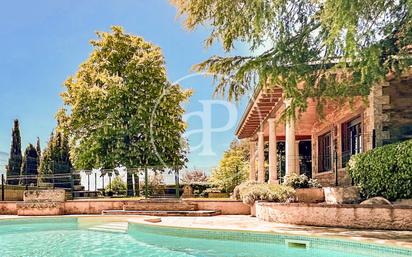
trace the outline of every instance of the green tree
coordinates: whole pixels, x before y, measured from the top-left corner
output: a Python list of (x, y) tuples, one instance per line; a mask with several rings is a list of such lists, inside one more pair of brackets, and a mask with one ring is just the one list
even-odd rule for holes
[(38, 157), (38, 164), (40, 167), (41, 153), (41, 149), (39, 136), (38, 138), (37, 136), (36, 149)]
[[(14, 126), (12, 130), (12, 141), (11, 146), (10, 155), (6, 169), (8, 180), (7, 178), (8, 184), (16, 185), (20, 182), (19, 181), (18, 177), (20, 174), (22, 162), (21, 141), (21, 139), (19, 127), (19, 122), (16, 118), (16, 120), (14, 120)], [(11, 177), (10, 179), (8, 178)]]
[(211, 27), (211, 32), (206, 41), (206, 46), (210, 46), (215, 41), (220, 41), (227, 52), (233, 49), (236, 42), (246, 43), (253, 54), (246, 56), (214, 56), (194, 68), (198, 71), (205, 71), (213, 75), (217, 82), (216, 93), (227, 94), (228, 98), (237, 100), (247, 92), (256, 88), (276, 86), (282, 88), (286, 98), (292, 98), (291, 106), (285, 113), (293, 116), (295, 107), (301, 111), (306, 110), (308, 97), (318, 100), (318, 111), (322, 112), (324, 100), (334, 99), (339, 101), (352, 100), (354, 96), (367, 96), (374, 84), (385, 79), (388, 74), (395, 77), (408, 70), (411, 63), (410, 55), (412, 34), (412, 25), (411, 18), (412, 0), (368, 0), (358, 1), (336, 0), (315, 1), (297, 0), (171, 0), (178, 10), (178, 14), (184, 18), (185, 27), (190, 30), (205, 24)]
[[(71, 149), (71, 157), (76, 168), (81, 169), (89, 169), (96, 167), (107, 169), (112, 169), (121, 165), (130, 168), (145, 168), (154, 166), (162, 168), (168, 166), (179, 167), (183, 166), (186, 160), (185, 153), (182, 142), (182, 135), (185, 129), (185, 124), (182, 119), (184, 110), (180, 104), (189, 97), (190, 92), (182, 90), (179, 85), (171, 84), (167, 79), (164, 58), (160, 48), (146, 41), (140, 37), (125, 33), (121, 27), (114, 26), (111, 33), (97, 32), (98, 40), (91, 41), (94, 50), (87, 60), (81, 65), (75, 76), (66, 80), (64, 84), (66, 90), (62, 95), (64, 103), (69, 110), (62, 109), (57, 115), (63, 127), (70, 137)], [(131, 180), (131, 173), (127, 175), (128, 195), (132, 195)]]
[[(71, 174), (72, 164), (70, 158), (70, 150), (69, 145), (68, 138), (65, 133), (57, 129), (56, 133), (51, 133), (47, 146), (44, 150), (42, 155), (40, 164), (39, 173), (42, 178), (42, 181), (46, 183), (53, 183), (56, 187), (69, 188), (71, 187)], [(56, 178), (52, 178), (54, 175)]]
[(29, 144), (24, 153), (24, 155), (21, 170), (21, 176), (23, 177), (20, 182), (23, 185), (37, 185), (38, 165), (39, 167), (38, 160), (38, 154), (36, 148), (31, 144)]
[(210, 178), (210, 182), (215, 186), (219, 188), (228, 193), (233, 191), (234, 188), (246, 180), (248, 176), (249, 170), (248, 171), (249, 166), (247, 152), (247, 143), (245, 142), (233, 141), (228, 150), (224, 154), (222, 158), (219, 163), (218, 167), (213, 170)]

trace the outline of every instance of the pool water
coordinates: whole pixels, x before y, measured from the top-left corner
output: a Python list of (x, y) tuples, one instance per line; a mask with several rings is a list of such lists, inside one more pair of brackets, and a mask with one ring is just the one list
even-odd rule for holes
[[(128, 234), (91, 231), (84, 227), (80, 228), (76, 218), (57, 218), (55, 219), (37, 219), (0, 221), (0, 256), (57, 256), (61, 257), (68, 256), (177, 256), (263, 256), (304, 257), (308, 256), (321, 257), (347, 257), (384, 256), (391, 257), (412, 256), (412, 251), (404, 248), (385, 247), (358, 243), (349, 241), (303, 237), (293, 237), (273, 234), (210, 230), (170, 228), (158, 227), (149, 225), (129, 224)], [(305, 249), (286, 246), (285, 240), (298, 240), (308, 242), (310, 246)]]

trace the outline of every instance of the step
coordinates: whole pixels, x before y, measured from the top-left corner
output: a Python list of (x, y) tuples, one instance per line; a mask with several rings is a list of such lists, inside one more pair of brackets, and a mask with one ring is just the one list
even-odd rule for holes
[(148, 211), (142, 210), (103, 210), (101, 215), (137, 215), (158, 216), (210, 216), (214, 216), (219, 215), (222, 213), (220, 211), (214, 210), (152, 210)]
[(126, 222), (113, 222), (111, 223), (107, 223), (101, 224), (88, 228), (88, 230), (95, 231), (113, 233), (127, 233), (128, 229), (128, 223)]

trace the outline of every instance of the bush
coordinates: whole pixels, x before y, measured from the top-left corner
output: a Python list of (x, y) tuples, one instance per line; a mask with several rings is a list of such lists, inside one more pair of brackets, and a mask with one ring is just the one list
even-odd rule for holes
[(293, 174), (286, 175), (284, 179), (283, 185), (291, 187), (295, 189), (302, 188), (317, 188), (321, 187), (321, 184), (315, 179), (309, 179), (305, 174), (299, 175), (292, 173)]
[(412, 139), (401, 143), (388, 145), (374, 149), (365, 153), (355, 155), (351, 157), (347, 167), (349, 174), (353, 180), (360, 188), (362, 196), (368, 198), (378, 196), (382, 196), (389, 200), (393, 200), (405, 198), (412, 198)]
[(288, 186), (282, 185), (275, 185), (263, 183), (263, 184), (258, 183), (254, 182), (245, 182), (235, 188), (234, 192), (233, 197), (239, 197), (236, 199), (242, 200), (246, 204), (253, 205), (255, 201), (260, 200), (274, 202), (288, 202), (294, 198), (295, 192), (293, 188)]
[(127, 191), (127, 186), (125, 182), (123, 182), (120, 176), (116, 176), (111, 182), (107, 187), (106, 185), (105, 192), (106, 190), (109, 194), (111, 193), (117, 195), (125, 195)]
[(231, 197), (234, 199), (238, 200), (242, 200), (241, 197), (241, 192), (243, 192), (247, 188), (251, 186), (257, 185), (258, 184), (257, 182), (247, 181), (245, 182), (244, 182), (234, 188), (233, 192)]

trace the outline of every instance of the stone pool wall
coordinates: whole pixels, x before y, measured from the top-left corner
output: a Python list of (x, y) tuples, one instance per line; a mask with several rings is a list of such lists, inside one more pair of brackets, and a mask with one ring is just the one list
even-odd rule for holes
[(317, 226), (354, 228), (371, 229), (412, 230), (412, 206), (396, 206), (378, 205), (371, 206), (351, 204), (332, 205), (320, 204), (315, 204), (295, 203), (285, 204), (262, 202), (256, 203), (256, 217), (261, 220), (280, 223)]

